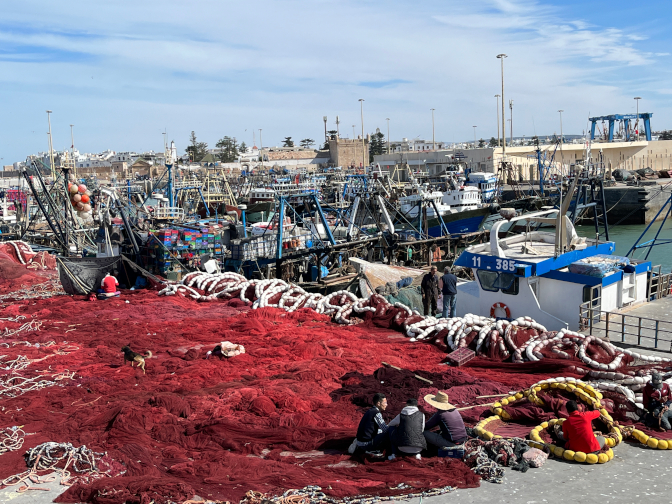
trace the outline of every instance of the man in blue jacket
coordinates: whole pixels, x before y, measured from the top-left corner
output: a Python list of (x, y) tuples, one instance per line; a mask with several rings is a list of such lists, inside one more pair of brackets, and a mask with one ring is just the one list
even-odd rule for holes
[(441, 278), (439, 283), (443, 296), (443, 312), (442, 316), (445, 318), (456, 318), (456, 301), (457, 291), (456, 287), (457, 283), (457, 277), (451, 273), (451, 268), (447, 265), (444, 269), (444, 274)]

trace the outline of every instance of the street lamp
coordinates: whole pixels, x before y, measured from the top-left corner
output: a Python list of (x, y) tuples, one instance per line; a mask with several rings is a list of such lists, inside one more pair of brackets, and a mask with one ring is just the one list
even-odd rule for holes
[(329, 141), (328, 140), (327, 135), (327, 116), (323, 116), (324, 128), (324, 132), (325, 142)]
[(49, 149), (49, 153), (51, 168), (51, 173), (53, 182), (55, 183), (56, 176), (55, 171), (55, 166), (53, 152), (53, 144), (50, 119), (51, 110), (46, 110), (48, 117), (48, 129), (49, 127), (48, 135), (49, 141), (48, 145)]
[(496, 104), (497, 120), (497, 130), (498, 134), (497, 141), (498, 146), (501, 147), (500, 129), (499, 114), (499, 98), (502, 96), (498, 94), (495, 94), (497, 106)]
[(435, 150), (435, 140), (434, 113), (435, 109), (433, 108), (431, 109), (430, 109), (432, 113), (432, 138), (433, 150)]
[(360, 105), (361, 124), (362, 132), (362, 169), (364, 169), (365, 165), (365, 145), (364, 134), (363, 113), (363, 105), (364, 99), (359, 99)]
[(505, 134), (505, 114), (504, 87), (504, 65), (503, 67), (504, 59), (508, 57), (504, 53), (497, 55), (497, 58), (501, 60), (501, 69), (502, 91), (501, 95), (502, 103), (502, 146), (503, 150), (502, 152), (502, 156), (505, 156), (506, 145)]
[(386, 118), (387, 124), (387, 153), (389, 156), (390, 152), (390, 141), (389, 124), (390, 118)]
[(476, 130), (477, 126), (473, 126), (474, 130), (473, 129), (474, 133), (474, 148), (476, 148)]
[(509, 100), (510, 116), (510, 145), (513, 146), (513, 142), (512, 123), (512, 114), (513, 104), (513, 100)]
[(639, 140), (639, 129), (638, 124), (639, 118), (639, 114), (638, 110), (639, 100), (641, 100), (641, 97), (635, 97), (634, 99), (636, 100), (637, 108), (637, 114), (636, 123), (635, 128), (636, 126), (636, 132), (637, 140)]
[(563, 135), (562, 120), (562, 113), (565, 111), (561, 109), (562, 110), (558, 110), (558, 111), (560, 115), (560, 129), (561, 133), (560, 138), (560, 144), (562, 148), (563, 139)]

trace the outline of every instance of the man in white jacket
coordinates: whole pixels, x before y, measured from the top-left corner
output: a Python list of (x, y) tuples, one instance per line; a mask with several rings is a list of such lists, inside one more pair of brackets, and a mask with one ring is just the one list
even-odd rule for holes
[(423, 434), (425, 423), (425, 417), (423, 413), (419, 411), (417, 399), (409, 399), (399, 415), (398, 415), (389, 423), (389, 427), (395, 427), (390, 432), (390, 436), (393, 453), (387, 459), (394, 460), (397, 454), (404, 454), (415, 455), (416, 459), (421, 459), (421, 451), (427, 448), (426, 440)]

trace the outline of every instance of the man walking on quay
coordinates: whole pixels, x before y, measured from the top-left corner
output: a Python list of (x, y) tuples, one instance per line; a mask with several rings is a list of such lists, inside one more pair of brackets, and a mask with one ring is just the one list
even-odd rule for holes
[(443, 318), (456, 318), (456, 301), (457, 291), (456, 287), (457, 283), (457, 277), (451, 273), (451, 268), (447, 265), (444, 269), (444, 274), (440, 280), (440, 286), (443, 297), (443, 310), (442, 314)]

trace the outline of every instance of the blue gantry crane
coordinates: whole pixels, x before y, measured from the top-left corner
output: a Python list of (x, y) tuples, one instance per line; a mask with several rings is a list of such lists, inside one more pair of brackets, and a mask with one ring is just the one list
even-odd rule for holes
[[(591, 122), (591, 140), (595, 140), (595, 136), (596, 128), (599, 128), (598, 121), (608, 121), (608, 132), (606, 135), (608, 142), (614, 142), (614, 128), (616, 121), (620, 122), (625, 133), (625, 141), (631, 141), (631, 126), (630, 122), (634, 120), (638, 122), (639, 118), (643, 121), (646, 140), (651, 142), (651, 132), (650, 119), (653, 114), (651, 113), (639, 113), (637, 114), (615, 114), (589, 118)], [(604, 136), (604, 133), (599, 136)]]

